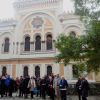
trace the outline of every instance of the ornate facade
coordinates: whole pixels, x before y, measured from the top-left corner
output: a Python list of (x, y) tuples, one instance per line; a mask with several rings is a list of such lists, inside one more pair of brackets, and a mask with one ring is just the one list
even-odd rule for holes
[[(58, 35), (61, 33), (66, 33), (64, 34), (69, 35), (70, 32), (72, 35), (76, 35), (78, 36), (82, 34), (86, 34), (84, 32), (84, 26), (79, 19), (79, 17), (71, 13), (63, 13), (63, 0), (18, 0), (12, 5), (14, 5), (15, 13), (15, 19), (17, 20), (13, 20), (1, 21), (0, 24), (0, 74), (3, 74), (7, 73), (14, 77), (18, 77), (22, 75), (26, 76), (27, 75), (33, 76), (38, 76), (42, 77), (46, 74), (54, 73), (55, 74), (65, 75), (65, 78), (71, 81), (72, 82), (74, 82), (73, 68), (72, 66), (74, 65), (70, 64), (64, 67), (63, 63), (58, 64), (56, 61), (55, 56), (56, 56), (58, 52), (55, 47), (54, 45)], [(88, 77), (89, 80), (93, 82), (98, 81), (99, 81), (97, 77), (96, 77), (94, 73), (90, 73)]]

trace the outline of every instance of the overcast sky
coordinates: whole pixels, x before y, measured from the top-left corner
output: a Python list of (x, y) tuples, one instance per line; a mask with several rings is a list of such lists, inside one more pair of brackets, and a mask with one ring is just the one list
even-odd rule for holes
[[(15, 0), (0, 0), (0, 19), (2, 19), (13, 18), (14, 16), (14, 12), (12, 4), (14, 1)], [(64, 9), (65, 11), (69, 11), (73, 10), (73, 3), (72, 5), (71, 0), (64, 0)]]

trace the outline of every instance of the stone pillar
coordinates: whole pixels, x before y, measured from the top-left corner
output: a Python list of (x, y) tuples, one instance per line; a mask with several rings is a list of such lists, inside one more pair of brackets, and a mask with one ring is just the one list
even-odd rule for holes
[(41, 41), (41, 50), (44, 51), (46, 50), (46, 42), (45, 41)]
[(16, 64), (16, 76), (18, 77), (23, 76), (23, 65), (21, 64)]
[(36, 64), (34, 64), (33, 67), (33, 76), (35, 76), (35, 68)]
[(12, 74), (13, 78), (14, 78), (18, 77), (16, 75), (16, 64), (13, 64), (12, 67)]
[(72, 69), (73, 71), (72, 67), (72, 64), (69, 64), (65, 66), (64, 69), (64, 74), (66, 79), (71, 80), (73, 79), (73, 74)]
[(0, 44), (0, 54), (2, 54), (2, 50), (3, 46), (2, 48), (3, 44)]
[(35, 50), (34, 46), (34, 42), (31, 42), (30, 45), (30, 51), (34, 51)]
[(95, 72), (90, 72), (88, 75), (88, 79), (91, 80), (95, 80), (94, 73)]
[(52, 44), (53, 42), (53, 50), (54, 52), (56, 48), (55, 47), (55, 40), (53, 40)]
[(5, 66), (8, 66), (6, 67), (7, 69), (7, 74), (10, 74), (8, 75), (13, 76), (13, 65), (9, 64)]
[(58, 63), (54, 63), (52, 67), (53, 71), (53, 72), (55, 75), (60, 73), (60, 68)]
[(15, 42), (13, 42), (13, 54), (15, 54)]
[(47, 68), (45, 64), (41, 64), (41, 66), (40, 70), (41, 68), (40, 73), (41, 78), (42, 77), (47, 74), (47, 72), (46, 68)]
[(21, 44), (22, 43), (18, 42), (18, 54), (22, 53), (21, 52)]
[(29, 74), (30, 76), (34, 76), (34, 68), (32, 64), (30, 64), (29, 69)]
[(60, 64), (60, 75), (64, 75), (64, 63), (62, 61)]
[(13, 52), (13, 45), (10, 41), (9, 46), (9, 52), (8, 52), (11, 56)]
[(20, 53), (19, 52), (19, 42), (16, 42), (16, 54)]

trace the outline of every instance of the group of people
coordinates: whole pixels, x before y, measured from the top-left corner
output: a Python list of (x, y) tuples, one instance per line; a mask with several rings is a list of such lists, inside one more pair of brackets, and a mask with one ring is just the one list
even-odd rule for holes
[[(16, 96), (20, 97), (27, 98), (30, 96), (31, 99), (34, 98), (34, 95), (39, 96), (44, 99), (46, 99), (47, 95), (51, 100), (55, 100), (56, 97), (59, 100), (67, 100), (66, 96), (66, 92), (68, 87), (68, 83), (66, 79), (65, 80), (64, 76), (59, 76), (59, 74), (55, 75), (51, 74), (52, 75), (45, 75), (45, 76), (41, 78), (37, 76), (38, 77), (32, 77), (28, 76), (22, 77), (24, 76), (20, 76), (20, 78), (17, 77), (16, 79), (11, 78), (10, 75), (7, 75), (0, 77), (0, 91), (1, 97), (9, 97), (7, 96), (12, 97), (12, 95), (15, 91)], [(82, 100), (87, 100), (83, 95), (86, 95), (84, 94), (85, 93), (88, 92), (83, 89), (88, 87), (85, 86), (89, 83), (84, 79), (85, 80), (81, 79), (80, 79), (76, 84), (77, 91), (79, 95), (79, 100), (81, 100), (80, 97), (82, 95)], [(83, 94), (83, 90), (84, 92)]]
[(76, 90), (78, 94), (79, 100), (87, 100), (88, 94), (89, 89), (90, 89), (88, 81), (84, 78), (86, 77), (79, 77), (78, 81), (76, 83)]

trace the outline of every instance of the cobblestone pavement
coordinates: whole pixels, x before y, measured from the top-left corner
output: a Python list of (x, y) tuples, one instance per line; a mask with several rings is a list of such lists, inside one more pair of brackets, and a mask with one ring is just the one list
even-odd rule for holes
[[(15, 97), (10, 98), (2, 97), (4, 98), (0, 98), (0, 100), (43, 100), (45, 99), (41, 99), (40, 97), (34, 97), (34, 99), (30, 99), (30, 98), (27, 99)], [(89, 95), (88, 100), (100, 100), (100, 96), (90, 96)], [(76, 96), (67, 96), (67, 100), (78, 100), (78, 97)], [(50, 100), (48, 97), (44, 100)], [(56, 98), (56, 100), (57, 100), (57, 99)]]

